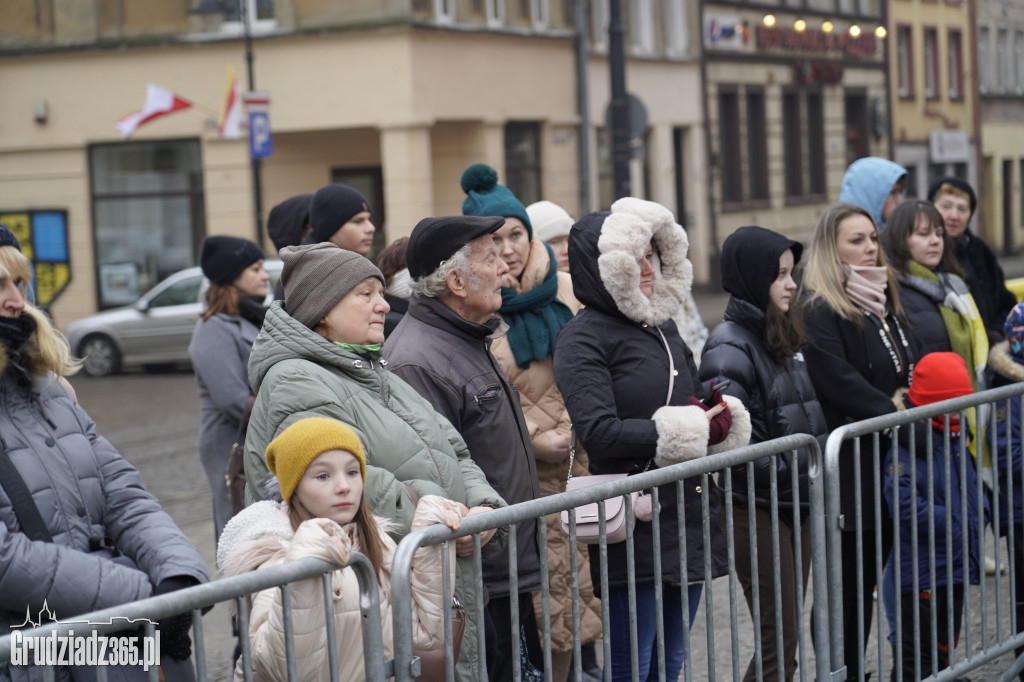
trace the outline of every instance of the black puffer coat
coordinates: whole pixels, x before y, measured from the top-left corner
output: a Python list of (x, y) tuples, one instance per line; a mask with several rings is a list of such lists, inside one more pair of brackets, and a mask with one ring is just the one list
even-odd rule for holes
[(979, 310), (981, 316), (993, 344), (1002, 339), (1003, 324), (1010, 310), (1017, 302), (1016, 298), (1006, 287), (1004, 273), (992, 249), (968, 229), (962, 235), (954, 240), (957, 262), (964, 271), (964, 278)]
[[(913, 365), (920, 357), (918, 340), (911, 330), (891, 313), (886, 316), (887, 333), (882, 321), (872, 314), (864, 314), (859, 324), (841, 317), (820, 299), (804, 307), (809, 346), (803, 354), (830, 431), (849, 423), (898, 411), (893, 399), (897, 389), (909, 387)], [(840, 455), (839, 470), (842, 492), (841, 511), (846, 517), (845, 530), (851, 531), (855, 529), (853, 441), (847, 441)], [(875, 529), (875, 520), (873, 512), (876, 496), (872, 481), (872, 446), (869, 438), (861, 444), (861, 500), (866, 529)], [(898, 371), (880, 335), (885, 332), (898, 355), (901, 370)], [(883, 519), (888, 516), (884, 503), (881, 507)], [(902, 343), (900, 330), (908, 345)], [(888, 447), (884, 439), (881, 447)]]
[[(724, 316), (724, 321), (713, 330), (705, 346), (699, 377), (706, 383), (712, 380), (718, 383), (726, 379), (733, 381), (725, 392), (742, 400), (751, 415), (751, 443), (757, 443), (792, 434), (807, 433), (817, 437), (823, 453), (828, 432), (823, 412), (814, 390), (802, 353), (788, 359), (784, 365), (777, 364), (763, 345), (765, 313), (753, 304), (734, 296), (729, 301)], [(780, 518), (788, 523), (792, 522), (792, 473), (788, 454), (775, 457)], [(772, 457), (765, 457), (754, 462), (754, 486), (757, 505), (768, 510), (770, 501)], [(809, 512), (809, 495), (807, 479), (808, 455), (804, 448), (797, 452), (801, 512)], [(747, 497), (747, 465), (733, 467), (732, 480), (734, 495), (742, 505)]]
[(917, 289), (912, 282), (901, 282), (900, 293), (900, 299), (910, 326), (919, 343), (921, 356), (933, 352), (951, 352), (952, 348), (950, 344), (949, 336), (938, 304), (927, 294)]
[[(690, 396), (703, 396), (692, 355), (670, 318), (690, 284), (691, 266), (686, 257), (687, 239), (666, 208), (630, 197), (615, 203), (612, 214), (605, 212), (587, 215), (572, 228), (569, 241), (570, 264), (575, 296), (587, 306), (559, 332), (554, 359), (555, 376), (578, 437), (588, 452), (592, 474), (639, 473), (650, 463), (652, 469), (707, 454), (708, 422), (700, 407), (686, 406)], [(684, 482), (687, 529), (687, 574), (682, 576), (678, 540), (677, 490), (674, 484), (659, 488), (662, 574), (664, 582), (678, 584), (704, 580), (701, 477), (694, 477)], [(727, 572), (727, 549), (720, 521), (723, 493), (713, 480), (709, 492), (712, 578)], [(638, 521), (634, 533), (637, 584), (654, 581), (652, 523)], [(640, 294), (637, 260), (653, 237), (662, 262), (650, 300)], [(729, 399), (735, 420), (728, 439), (714, 448), (722, 450), (747, 444), (750, 418), (737, 400)], [(626, 586), (626, 542), (607, 546), (609, 586)], [(590, 546), (591, 568), (596, 593), (600, 584), (599, 545)], [(665, 342), (671, 352), (676, 374), (669, 401), (670, 364)]]

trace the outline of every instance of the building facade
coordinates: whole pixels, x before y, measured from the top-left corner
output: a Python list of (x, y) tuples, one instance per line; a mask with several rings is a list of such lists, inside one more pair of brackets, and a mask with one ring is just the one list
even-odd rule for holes
[(889, 156), (886, 86), (886, 40), (881, 0), (827, 0), (725, 1), (705, 0), (703, 7), (703, 40), (714, 243), (718, 245), (737, 227), (753, 224), (776, 230), (802, 242), (807, 240), (824, 209), (838, 198), (843, 173), (850, 162), (865, 155)]
[(984, 224), (984, 238), (1002, 254), (1018, 253), (1024, 242), (1024, 123), (1024, 5), (1016, 0), (977, 0), (977, 55), (982, 147), (981, 190), (979, 196)]
[[(462, 169), (475, 162), (488, 162), (526, 204), (542, 198), (557, 202), (575, 215), (610, 204), (611, 169), (605, 119), (608, 103), (607, 4), (585, 2), (586, 58), (577, 60), (574, 0), (240, 0), (250, 14), (256, 90), (269, 94), (273, 155), (262, 164), (262, 212), (286, 198), (336, 181), (357, 185), (370, 200), (383, 243), (407, 234), (422, 216), (458, 213), (464, 196), (458, 184)], [(219, 16), (190, 14), (199, 2), (154, 3), (147, 0), (31, 0), (7, 5), (0, 27), (0, 86), (7, 94), (0, 106), (0, 218), (27, 237), (37, 268), (37, 289), (60, 325), (101, 309), (126, 302), (171, 273), (196, 263), (199, 244), (208, 233), (255, 237), (256, 219), (248, 140), (220, 139), (215, 122), (224, 97), (226, 64), (246, 82), (241, 13), (233, 0)], [(667, 0), (639, 0), (622, 4), (626, 26), (627, 86), (647, 114), (634, 167), (634, 193), (668, 205), (690, 230), (698, 277), (707, 277), (707, 208), (696, 6)], [(193, 106), (140, 127), (130, 140), (120, 140), (113, 123), (141, 106), (151, 82), (191, 102)], [(587, 137), (590, 155), (581, 159), (581, 130)]]
[(977, 159), (979, 128), (976, 113), (977, 82), (974, 56), (972, 27), (973, 0), (891, 0), (888, 26), (894, 51), (890, 64), (890, 93), (895, 161), (908, 169), (907, 196), (925, 198), (931, 181), (946, 176), (957, 176), (976, 186), (978, 181)]

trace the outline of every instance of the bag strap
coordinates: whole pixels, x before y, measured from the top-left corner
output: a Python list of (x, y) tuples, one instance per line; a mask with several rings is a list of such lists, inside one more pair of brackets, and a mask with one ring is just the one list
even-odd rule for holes
[[(665, 405), (670, 405), (674, 389), (674, 384), (676, 373), (673, 356), (669, 345), (665, 336), (659, 327), (655, 327), (665, 347), (669, 362), (669, 382), (667, 395)], [(568, 481), (572, 479), (572, 469), (576, 446), (576, 437), (575, 430), (573, 427), (571, 431), (570, 452), (570, 456), (566, 486), (568, 487)], [(649, 459), (643, 471), (644, 472), (648, 471), (653, 461)]]
[(0, 439), (0, 483), (4, 488), (10, 498), (14, 512), (23, 531), (30, 540), (52, 542), (53, 539), (31, 494), (25, 482), (7, 453), (5, 445)]

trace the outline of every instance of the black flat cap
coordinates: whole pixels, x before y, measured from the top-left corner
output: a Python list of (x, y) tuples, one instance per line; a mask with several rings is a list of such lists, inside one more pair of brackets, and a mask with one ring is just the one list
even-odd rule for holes
[(423, 219), (416, 225), (411, 234), (406, 249), (406, 257), (409, 273), (414, 281), (432, 273), (446, 260), (471, 241), (494, 232), (504, 225), (506, 218), (499, 216), (444, 216)]

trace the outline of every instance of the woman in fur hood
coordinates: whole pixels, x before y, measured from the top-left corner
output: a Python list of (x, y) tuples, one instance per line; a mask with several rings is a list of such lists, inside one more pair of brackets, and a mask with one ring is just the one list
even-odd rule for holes
[[(590, 213), (573, 226), (569, 240), (570, 269), (575, 295), (585, 307), (559, 333), (555, 354), (555, 375), (577, 435), (589, 454), (591, 474), (640, 473), (748, 444), (751, 419), (741, 402), (729, 395), (709, 410), (699, 403), (705, 395), (690, 351), (672, 319), (689, 293), (692, 277), (686, 234), (668, 209), (656, 203), (626, 197), (614, 203), (611, 212)], [(676, 484), (660, 487), (661, 592), (665, 640), (665, 679), (677, 679), (683, 664), (683, 626), (688, 627), (699, 603), (703, 582), (727, 572), (726, 545), (719, 518), (724, 494), (710, 478), (705, 488), (701, 476), (683, 481), (684, 499), (678, 500)], [(639, 680), (656, 675), (659, 667), (655, 638), (655, 561), (651, 523), (639, 519), (634, 532)], [(609, 626), (612, 680), (631, 679), (626, 543), (607, 546)], [(590, 546), (594, 591), (600, 591), (600, 546)], [(687, 547), (678, 547), (678, 503), (685, 505)], [(703, 546), (703, 496), (710, 510), (710, 545)], [(682, 586), (686, 585), (689, 614), (682, 613)], [(705, 551), (710, 552), (711, 575), (705, 575)]]
[[(390, 580), (396, 545), (387, 533), (391, 522), (372, 515), (362, 493), (366, 474), (365, 454), (359, 438), (351, 428), (338, 421), (320, 416), (300, 420), (283, 431), (267, 448), (266, 461), (277, 482), (279, 501), (265, 500), (251, 505), (230, 520), (222, 533), (216, 558), (222, 575), (231, 576), (313, 556), (336, 564), (345, 564), (352, 549), (368, 557), (378, 578), (385, 661), (394, 657)], [(290, 591), (297, 680), (330, 680), (322, 582), (318, 576), (293, 584)], [(449, 573), (443, 576), (442, 549), (437, 546), (419, 548), (413, 561), (412, 581), (414, 646), (425, 650), (443, 645), (443, 580), (454, 583), (454, 543), (450, 545)], [(280, 589), (270, 588), (252, 596), (249, 628), (254, 680), (287, 680), (287, 664)], [(339, 680), (365, 680), (359, 586), (354, 569), (346, 567), (331, 574)], [(456, 530), (461, 526), (462, 504), (429, 494), (419, 499), (411, 530), (442, 522)], [(235, 668), (235, 680), (243, 679), (241, 658)]]

